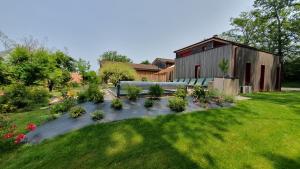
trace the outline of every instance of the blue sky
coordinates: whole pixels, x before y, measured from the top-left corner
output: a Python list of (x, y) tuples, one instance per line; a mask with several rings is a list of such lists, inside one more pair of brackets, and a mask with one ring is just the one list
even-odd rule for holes
[[(46, 44), (49, 48), (62, 49), (66, 46), (70, 55), (75, 58), (82, 58), (88, 60), (91, 64), (94, 70), (98, 69), (97, 58), (104, 52), (110, 50), (115, 50), (130, 57), (133, 61), (138, 63), (147, 59), (151, 62), (155, 57), (175, 58), (173, 51), (230, 29), (230, 18), (237, 16), (241, 11), (250, 10), (253, 0), (141, 0), (37, 0), (0, 0), (0, 30), (13, 39), (19, 40), (24, 37), (33, 36)], [(1, 45), (0, 50), (4, 50)]]

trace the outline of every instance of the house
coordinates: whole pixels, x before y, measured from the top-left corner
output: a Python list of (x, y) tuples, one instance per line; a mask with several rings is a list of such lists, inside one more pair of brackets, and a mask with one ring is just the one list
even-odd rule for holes
[(168, 67), (164, 69), (163, 69), (156, 73), (154, 74), (161, 76), (161, 78), (160, 76), (161, 81), (168, 82), (172, 82), (174, 78), (174, 75), (175, 65), (173, 65)]
[(280, 90), (280, 79), (281, 65), (278, 56), (268, 52), (262, 51), (252, 47), (234, 42), (222, 39), (214, 35), (213, 37), (175, 51), (176, 56), (175, 63), (176, 70), (175, 71), (175, 77), (187, 79), (192, 78), (198, 78), (202, 77), (207, 78), (213, 78), (222, 77), (223, 75), (218, 65), (223, 58), (227, 59), (229, 62), (229, 68), (226, 77), (238, 79), (239, 83), (239, 86), (252, 86), (252, 91), (269, 91)]
[(160, 71), (160, 68), (155, 65), (149, 64), (130, 64), (136, 71), (139, 79), (142, 80), (144, 80), (149, 81), (147, 80), (153, 81), (157, 81), (158, 77), (154, 74)]
[(164, 69), (174, 65), (175, 63), (174, 59), (158, 58), (157, 58), (151, 63), (154, 65), (155, 65), (161, 69)]
[(136, 71), (140, 80), (157, 81), (173, 81), (173, 72), (174, 68), (173, 68), (169, 68), (173, 66), (174, 67), (175, 61), (171, 59), (157, 58), (151, 63), (153, 64), (130, 64)]

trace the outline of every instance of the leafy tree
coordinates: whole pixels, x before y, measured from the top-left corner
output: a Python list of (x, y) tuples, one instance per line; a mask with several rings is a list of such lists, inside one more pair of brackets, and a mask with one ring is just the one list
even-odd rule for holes
[(151, 63), (147, 60), (143, 61), (142, 60), (141, 64), (149, 64)]
[(101, 62), (105, 61), (120, 62), (132, 63), (132, 60), (126, 56), (124, 55), (118, 54), (117, 51), (109, 51), (105, 52), (100, 56), (99, 63), (101, 66)]
[(280, 57), (281, 64), (289, 58), (299, 56), (300, 51), (299, 44), (300, 33), (299, 29), (300, 19), (300, 7), (299, 3), (295, 0), (255, 0), (253, 7), (254, 9), (248, 12), (242, 12), (239, 17), (231, 19), (231, 24), (234, 28), (220, 35), (228, 39), (233, 40), (256, 47), (276, 54)]
[(77, 70), (82, 77), (83, 83), (86, 83), (89, 77), (88, 77), (89, 75), (88, 74), (90, 67), (90, 66), (89, 62), (86, 61), (80, 58), (77, 63)]
[(218, 65), (223, 74), (223, 79), (228, 71), (229, 67), (229, 60), (224, 58), (220, 61), (219, 65)]
[(100, 83), (100, 79), (96, 72), (94, 71), (88, 71), (87, 73), (86, 71), (85, 77), (86, 81), (91, 84), (99, 84)]
[(10, 83), (9, 74), (10, 76), (9, 71), (9, 67), (4, 61), (0, 59), (0, 85), (8, 84)]
[(122, 80), (132, 80), (136, 79), (137, 75), (136, 71), (132, 68), (129, 64), (120, 62), (107, 62), (101, 67), (100, 72), (100, 77), (102, 80), (102, 81), (106, 83), (109, 82), (113, 83), (116, 86), (119, 81)]
[(48, 53), (46, 50), (42, 49), (32, 52), (25, 47), (21, 46), (14, 48), (14, 50), (10, 53), (9, 62), (9, 63), (11, 67), (11, 73), (14, 79), (23, 83), (27, 85), (37, 84), (39, 81), (44, 80), (47, 76), (47, 68), (49, 64), (48, 59)]
[(285, 68), (286, 78), (287, 81), (296, 81), (300, 82), (300, 57), (298, 57), (296, 58), (287, 60), (286, 65), (284, 68)]
[(76, 70), (76, 66), (75, 61), (74, 59), (63, 52), (61, 51), (56, 51), (53, 55), (54, 59), (55, 57), (56, 67), (57, 67), (61, 69), (68, 70), (66, 71), (72, 72)]

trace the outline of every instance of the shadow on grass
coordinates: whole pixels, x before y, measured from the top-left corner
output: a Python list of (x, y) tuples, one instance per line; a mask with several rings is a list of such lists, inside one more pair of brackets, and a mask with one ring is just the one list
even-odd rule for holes
[[(201, 156), (205, 163), (203, 164), (189, 156), (189, 152), (198, 153), (197, 147), (205, 146), (207, 140), (212, 139), (223, 142), (227, 142), (223, 137), (224, 133), (229, 131), (230, 125), (242, 125), (243, 123), (239, 119), (247, 113), (247, 107), (240, 106), (224, 110), (215, 109), (215, 110), (184, 114), (161, 116), (154, 119), (135, 119), (98, 125), (89, 126), (77, 131), (45, 141), (39, 145), (24, 148), (17, 153), (19, 154), (13, 154), (13, 158), (19, 158), (15, 161), (6, 161), (5, 166), (13, 168), (18, 168), (21, 166), (25, 168), (142, 168), (191, 168), (195, 169), (208, 168), (218, 168), (218, 164), (211, 153), (207, 152), (201, 152)], [(175, 144), (184, 137), (186, 147), (188, 145), (186, 152)]]
[(268, 154), (263, 154), (264, 157), (271, 161), (275, 169), (300, 169), (300, 157), (297, 159), (291, 159), (287, 157), (285, 157), (281, 155), (270, 153), (266, 153)]

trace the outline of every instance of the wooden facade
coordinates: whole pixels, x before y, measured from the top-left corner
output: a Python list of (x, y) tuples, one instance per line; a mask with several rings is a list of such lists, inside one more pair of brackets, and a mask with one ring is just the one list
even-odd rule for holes
[(148, 81), (152, 81), (165, 82), (166, 80), (167, 79), (165, 74), (157, 74), (157, 72), (150, 71), (140, 70), (136, 70), (138, 76), (138, 80), (141, 80), (146, 79)]
[[(218, 65), (223, 58), (230, 60), (229, 61), (229, 69), (226, 75), (226, 77), (239, 79), (239, 85), (242, 86), (248, 85), (253, 87), (253, 91), (272, 91), (280, 89), (280, 74), (281, 68), (278, 56), (266, 52), (260, 51), (254, 48), (228, 41), (224, 40), (223, 45), (222, 44), (222, 39), (218, 38), (212, 38), (203, 43), (195, 44), (177, 51), (175, 51), (176, 55), (175, 64), (175, 78), (186, 79), (203, 77), (216, 78), (224, 76)], [(213, 45), (217, 42), (217, 46)], [(202, 47), (206, 45), (206, 48)]]

